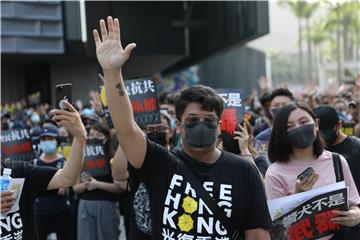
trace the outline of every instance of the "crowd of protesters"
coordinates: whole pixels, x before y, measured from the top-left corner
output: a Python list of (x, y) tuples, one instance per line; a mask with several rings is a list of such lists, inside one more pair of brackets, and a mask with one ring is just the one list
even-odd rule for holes
[[(349, 191), (349, 210), (335, 212), (339, 216), (332, 220), (348, 229), (321, 239), (349, 239), (350, 234), (358, 234), (360, 219), (360, 76), (345, 91), (334, 94), (307, 89), (302, 95), (295, 95), (287, 88), (268, 89), (261, 80), (259, 93), (254, 92), (244, 99), (245, 110), (243, 119), (236, 124), (236, 130), (231, 134), (220, 131), (221, 117), (224, 107), (223, 101), (213, 88), (201, 85), (192, 86), (177, 93), (161, 93), (158, 98), (160, 109), (160, 122), (141, 127), (136, 124), (129, 99), (124, 88), (121, 70), (136, 45), (121, 46), (118, 20), (109, 17), (106, 24), (104, 20), (100, 21), (101, 36), (96, 30), (94, 34), (98, 61), (103, 69), (108, 104), (114, 128), (110, 128), (104, 112), (99, 93), (91, 92), (89, 105), (78, 101), (73, 105), (66, 103), (70, 111), (52, 110), (49, 104), (44, 103), (12, 105), (1, 105), (1, 130), (27, 129), (30, 133), (36, 158), (28, 160), (28, 164), (13, 177), (31, 178), (24, 189), (19, 208), (24, 208), (20, 220), (24, 224), (22, 239), (46, 239), (49, 234), (56, 233), (57, 239), (119, 239), (120, 214), (124, 216), (127, 239), (239, 239), (271, 239), (273, 227), (268, 210), (266, 200), (292, 195), (337, 182), (335, 160), (341, 165), (342, 176)], [(92, 167), (91, 172), (84, 166), (80, 172), (79, 164), (83, 163), (85, 139), (87, 144), (103, 145), (105, 162)], [(10, 191), (1, 192), (1, 213), (6, 213), (14, 200)], [(300, 180), (295, 177), (310, 165), (315, 170), (313, 174)], [(58, 172), (74, 178), (64, 183), (52, 182)], [(2, 218), (1, 239), (14, 239), (5, 237), (5, 233), (11, 234), (16, 230), (3, 228)], [(13, 163), (2, 161), (1, 168), (12, 167)], [(72, 153), (64, 151), (69, 145)]]

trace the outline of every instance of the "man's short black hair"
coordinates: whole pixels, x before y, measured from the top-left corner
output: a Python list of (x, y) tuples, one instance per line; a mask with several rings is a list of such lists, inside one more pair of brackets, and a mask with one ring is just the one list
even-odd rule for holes
[(294, 100), (294, 97), (291, 91), (285, 88), (278, 88), (273, 91), (269, 97), (269, 102), (271, 102), (275, 97), (280, 96), (284, 96), (288, 97), (292, 100)]
[[(287, 125), (289, 116), (291, 112), (298, 108), (303, 110), (307, 112), (312, 118), (316, 123), (316, 117), (314, 113), (308, 105), (304, 103), (293, 103), (283, 107), (277, 112), (276, 117), (274, 121), (272, 132), (269, 144), (268, 151), (269, 160), (273, 163), (274, 162), (290, 162), (290, 155), (292, 152), (292, 147), (289, 140), (287, 132)], [(324, 144), (319, 132), (317, 132), (315, 142), (314, 140), (313, 147), (314, 154), (318, 157), (321, 155), (324, 149)]]
[(224, 102), (222, 98), (218, 94), (215, 90), (210, 87), (202, 85), (196, 85), (189, 88), (182, 90), (180, 94), (176, 97), (175, 104), (176, 118), (180, 121), (183, 114), (188, 104), (193, 103), (198, 103), (201, 105), (201, 109), (208, 111), (215, 111), (220, 120), (224, 107)]
[(164, 92), (159, 95), (159, 104), (168, 104), (173, 105), (174, 103), (175, 98), (173, 94), (168, 92)]

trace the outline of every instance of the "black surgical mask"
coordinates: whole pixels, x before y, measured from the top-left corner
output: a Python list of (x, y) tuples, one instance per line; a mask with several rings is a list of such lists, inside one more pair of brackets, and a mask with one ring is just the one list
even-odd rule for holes
[(275, 108), (271, 108), (271, 113), (272, 119), (275, 119), (276, 114), (278, 113), (281, 108), (279, 107)]
[(87, 144), (103, 145), (104, 145), (104, 140), (102, 139), (92, 138), (94, 139), (89, 139), (87, 140)]
[(198, 122), (195, 126), (190, 126), (184, 125), (185, 133), (184, 143), (185, 143), (190, 146), (196, 148), (205, 149), (210, 147), (214, 145), (216, 141), (217, 137), (217, 127), (213, 128), (209, 128), (206, 123), (202, 122)]
[(336, 141), (338, 137), (337, 129), (333, 130), (335, 131), (332, 131), (330, 135), (324, 135), (323, 133), (323, 137), (325, 141), (327, 146), (332, 146)]
[(314, 134), (314, 130), (315, 124), (309, 124), (304, 126), (303, 126), (290, 130), (287, 132), (291, 145), (296, 148), (303, 149), (308, 147), (312, 145), (317, 137)]
[(165, 132), (154, 131), (150, 133), (147, 133), (147, 138), (152, 141), (160, 145), (165, 146), (167, 145), (166, 134)]

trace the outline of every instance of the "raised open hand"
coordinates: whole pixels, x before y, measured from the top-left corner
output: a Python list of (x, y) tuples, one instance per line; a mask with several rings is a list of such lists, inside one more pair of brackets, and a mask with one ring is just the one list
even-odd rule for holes
[(96, 52), (98, 60), (100, 64), (104, 71), (120, 70), (125, 63), (128, 59), (132, 51), (136, 47), (136, 43), (132, 43), (128, 45), (123, 49), (121, 42), (119, 21), (117, 18), (113, 19), (110, 15), (107, 19), (107, 28), (104, 19), (101, 19), (100, 22), (101, 40), (98, 31), (96, 30), (93, 31), (94, 38), (96, 45)]

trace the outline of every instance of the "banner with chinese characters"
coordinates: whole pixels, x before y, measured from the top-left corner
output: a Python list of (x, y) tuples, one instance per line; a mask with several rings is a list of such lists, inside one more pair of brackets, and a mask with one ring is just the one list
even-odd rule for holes
[[(155, 82), (149, 79), (138, 79), (134, 80), (125, 80), (125, 88), (130, 99), (136, 123), (142, 128), (144, 128), (149, 124), (160, 123), (160, 108), (157, 99), (157, 91)], [(105, 87), (101, 85), (101, 97), (104, 109), (105, 117), (107, 121), (110, 128), (114, 128), (107, 102), (106, 97)]]
[(110, 165), (106, 158), (106, 154), (105, 152), (104, 145), (98, 144), (87, 144), (85, 150), (85, 154), (83, 166), (82, 171), (85, 172), (94, 177), (99, 176), (111, 175), (111, 172)]
[(220, 96), (221, 96), (224, 101), (225, 105), (224, 106), (225, 108), (221, 118), (222, 123), (221, 126), (221, 130), (222, 132), (226, 132), (232, 135), (236, 128), (236, 124), (242, 122), (245, 109), (244, 110), (243, 99), (243, 90), (239, 89), (216, 89), (219, 95)]
[(31, 138), (28, 130), (24, 129), (13, 129), (15, 130), (1, 131), (1, 160), (26, 161), (32, 161), (36, 156), (32, 146)]
[(302, 203), (284, 215), (274, 221), (274, 224), (281, 227), (284, 239), (295, 240), (307, 240), (314, 239), (333, 234), (339, 230), (340, 230), (340, 225), (331, 221), (332, 218), (339, 217), (339, 215), (333, 212), (334, 210), (347, 211), (348, 209), (348, 188), (343, 188), (322, 194), (313, 197)]
[(134, 114), (135, 120), (141, 128), (145, 128), (149, 124), (160, 123), (160, 108), (157, 99), (157, 93), (156, 86), (155, 82), (149, 79), (141, 79), (137, 80), (129, 80), (125, 81), (125, 87), (130, 99), (132, 107)]

